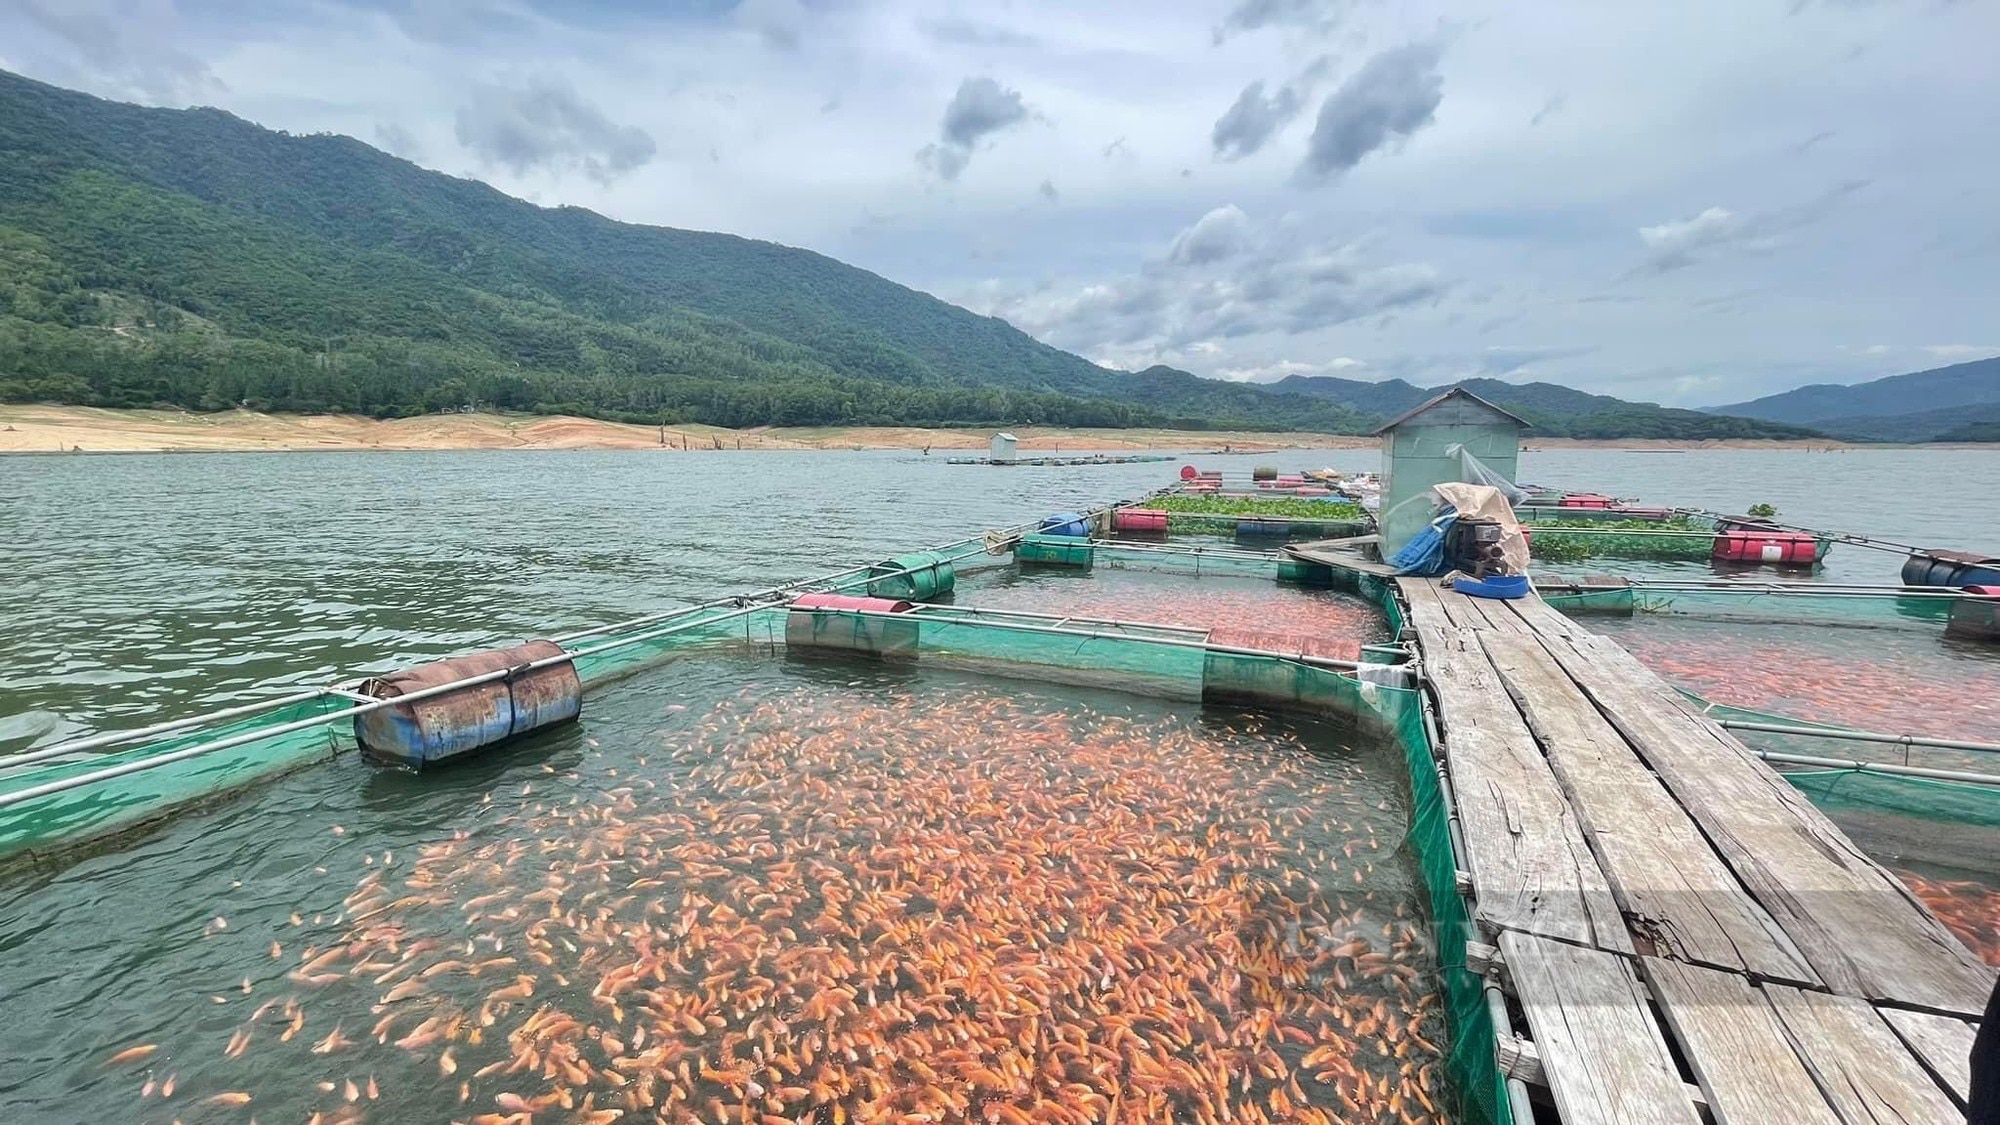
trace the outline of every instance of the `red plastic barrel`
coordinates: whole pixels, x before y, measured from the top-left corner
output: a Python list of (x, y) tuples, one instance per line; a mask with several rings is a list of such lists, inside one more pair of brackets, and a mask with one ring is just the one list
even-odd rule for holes
[(791, 604), (792, 609), (809, 610), (853, 610), (900, 613), (912, 609), (910, 601), (828, 593), (807, 593), (799, 596)]
[(1199, 474), (1197, 469), (1192, 465), (1184, 465), (1179, 472), (1179, 477), (1184, 481), (1190, 481), (1195, 479)]
[(1565, 494), (1561, 500), (1558, 506), (1572, 508), (1590, 508), (1601, 509), (1610, 508), (1614, 502), (1613, 498), (1598, 494)]
[(2000, 597), (2000, 586), (1988, 585), (1973, 585), (1963, 587), (1963, 593), (1989, 597)]
[(1785, 565), (1811, 565), (1817, 559), (1817, 543), (1815, 537), (1809, 534), (1775, 531), (1770, 532), (1734, 530), (1722, 532), (1715, 537), (1711, 556), (1718, 561), (1748, 563), (1769, 563)]
[(1140, 532), (1164, 532), (1168, 530), (1169, 515), (1166, 511), (1140, 508), (1119, 508), (1114, 513), (1113, 522), (1114, 530)]
[(1660, 507), (1646, 507), (1623, 505), (1613, 505), (1613, 509), (1625, 516), (1637, 520), (1659, 521), (1664, 522), (1672, 516), (1672, 509)]
[(1317, 497), (1330, 495), (1330, 490), (1322, 487), (1304, 486), (1296, 489), (1296, 495), (1303, 497)]

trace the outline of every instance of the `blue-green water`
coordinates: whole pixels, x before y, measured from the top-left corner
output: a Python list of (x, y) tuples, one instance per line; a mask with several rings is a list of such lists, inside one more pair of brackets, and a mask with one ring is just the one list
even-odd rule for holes
[[(1166, 483), (1172, 464), (1071, 469), (955, 467), (903, 453), (499, 453), (6, 457), (0, 470), (0, 753), (243, 698), (275, 683), (316, 684), (431, 656), (572, 629), (800, 578), (1063, 510), (1128, 496)], [(579, 841), (577, 824), (536, 821), (537, 837), (496, 821), (543, 801), (610, 802), (644, 757), (676, 745), (676, 726), (747, 684), (774, 691), (796, 672), (682, 666), (623, 686), (577, 728), (546, 734), (492, 761), (422, 779), (373, 769), (350, 757), (292, 775), (100, 852), (0, 881), (0, 1010), (0, 1120), (52, 1121), (297, 1115), (347, 1104), (314, 1082), (381, 1079), (383, 1100), (356, 1102), (378, 1119), (445, 1118), (459, 1104), (432, 1048), (420, 1058), (378, 1043), (322, 1057), (299, 1051), (341, 1023), (352, 1039), (368, 1031), (370, 996), (343, 985), (306, 997), (306, 1037), (278, 1045), (284, 1022), (262, 1023), (241, 1059), (222, 1057), (249, 1004), (303, 991), (286, 977), (305, 947), (355, 939), (343, 902), (372, 866), (464, 834), (497, 847), (514, 838), (564, 848)], [(1662, 502), (1735, 509), (1770, 501), (1790, 520), (1945, 547), (2000, 550), (1993, 522), (1976, 516), (2000, 454), (1958, 451), (1629, 453), (1567, 450), (1523, 456), (1526, 479)], [(1392, 762), (1374, 748), (1314, 734), (1300, 777), (1370, 798), (1353, 819), (1390, 845), (1401, 817)], [(1840, 546), (1823, 575), (1847, 582), (1893, 583), (1901, 558)], [(1053, 692), (1047, 707), (1166, 723), (1168, 709), (1091, 693)], [(1374, 468), (1372, 451), (1199, 459), (1203, 465)], [(1407, 871), (1390, 862), (1366, 874), (1379, 898), (1358, 916), (1377, 926), (1408, 892)], [(811, 681), (849, 709), (909, 685)], [(138, 1097), (147, 1076), (183, 1075), (179, 1105)], [(156, 1041), (156, 1056), (132, 1067), (103, 1067), (113, 1050)], [(252, 1106), (188, 1108), (188, 1098), (243, 1089)], [(1215, 716), (1208, 732), (1231, 755), (1241, 718)], [(727, 773), (703, 781), (719, 799), (731, 791)], [(1955, 659), (1901, 646), (1899, 660)]]

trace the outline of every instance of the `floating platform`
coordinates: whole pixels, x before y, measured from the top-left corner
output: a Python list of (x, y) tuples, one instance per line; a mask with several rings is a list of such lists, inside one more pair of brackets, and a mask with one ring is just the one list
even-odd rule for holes
[(1165, 462), (1179, 459), (1176, 455), (1153, 454), (1135, 454), (1131, 455), (1108, 455), (1019, 457), (1011, 459), (979, 458), (947, 458), (946, 463), (952, 465), (1033, 466), (1054, 467), (1070, 467)]
[[(1966, 1054), (1994, 976), (1892, 873), (1862, 851), (1782, 775), (1628, 653), (1552, 609), (1555, 595), (1632, 601), (1634, 586), (1591, 580), (1505, 602), (1465, 596), (1439, 581), (1399, 578), (1373, 557), (1377, 537), (1361, 534), (1265, 550), (1184, 540), (1137, 542), (1047, 531), (1109, 527), (1118, 508), (1059, 515), (796, 583), (551, 638), (587, 694), (666, 661), (697, 656), (782, 661), (803, 680), (897, 684), (928, 675), (1077, 686), (1189, 705), (1304, 713), (1391, 757), (1390, 788), (1411, 800), (1406, 842), (1389, 832), (1360, 834), (1418, 870), (1396, 873), (1413, 919), (1427, 896), (1432, 932), (1373, 951), (1330, 929), (1296, 963), (1341, 962), (1344, 978), (1297, 976), (1292, 999), (1240, 1016), (1259, 1019), (1306, 994), (1355, 1004), (1347, 1016), (1370, 1029), (1322, 1054), (1350, 1071), (1330, 1087), (1306, 1066), (1300, 1120), (1329, 1120), (1346, 1098), (1368, 1107), (1351, 1118), (1483, 1123), (1952, 1121), (1966, 1098)], [(355, 722), (406, 703), (339, 686), (42, 749), (17, 758), (0, 790), (0, 852), (27, 854), (123, 828), (345, 749)], [(524, 657), (455, 684), (497, 690), (537, 663)], [(1246, 1119), (1227, 1091), (1244, 1070), (1220, 1063), (1216, 1119)], [(1448, 1075), (1464, 1103), (1454, 1112), (1428, 1109)], [(1088, 1006), (1130, 981), (1106, 972), (1083, 994)], [(1265, 1074), (1241, 1078), (1268, 1106), (1284, 1085)], [(1018, 792), (999, 788), (986, 807), (1019, 820)], [(1441, 1009), (1452, 1039), (1410, 1037)], [(1097, 733), (1063, 727), (1038, 746), (1066, 746)], [(1380, 1001), (1411, 1002), (1404, 1019), (1383, 1028)], [(1085, 809), (1101, 795), (1080, 786), (1056, 795)], [(911, 722), (940, 697), (903, 703), (897, 720)], [(866, 728), (869, 742), (896, 743), (887, 723)], [(1275, 775), (1274, 758), (1244, 757), (1252, 770)], [(1212, 790), (1225, 805), (1238, 799), (1234, 780)], [(1158, 977), (1186, 999), (1189, 977)], [(1135, 865), (1120, 878), (1155, 878), (1158, 869)], [(1299, 818), (1330, 832), (1322, 809)], [(1430, 1117), (1408, 1109), (1419, 1090)]]
[(1534, 596), (1507, 603), (1464, 596), (1435, 580), (1400, 578), (1393, 584), (1406, 609), (1439, 728), (1438, 757), (1456, 818), (1470, 926), (1463, 962), (1494, 990), (1494, 1031), (1517, 1122), (1535, 1100), (1568, 1123), (1953, 1121), (1962, 1116), (1975, 1023), (1994, 984), (1994, 972), (1778, 773), (1620, 647), (1580, 627)]

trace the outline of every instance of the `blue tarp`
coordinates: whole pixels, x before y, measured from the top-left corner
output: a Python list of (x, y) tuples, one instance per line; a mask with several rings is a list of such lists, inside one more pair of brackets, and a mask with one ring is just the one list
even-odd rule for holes
[(1428, 526), (1413, 537), (1389, 561), (1396, 569), (1396, 574), (1423, 577), (1438, 577), (1452, 570), (1445, 557), (1444, 547), (1445, 535), (1459, 515), (1454, 507), (1446, 506)]

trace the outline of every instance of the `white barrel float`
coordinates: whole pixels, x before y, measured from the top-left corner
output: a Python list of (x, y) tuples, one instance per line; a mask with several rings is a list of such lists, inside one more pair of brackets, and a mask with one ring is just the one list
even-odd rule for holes
[[(487, 651), (414, 667), (363, 682), (359, 692), (377, 699), (392, 699), (463, 680), (498, 673), (505, 674), (409, 702), (382, 708), (355, 717), (355, 733), (363, 752), (373, 757), (417, 767), (457, 757), (548, 726), (577, 719), (581, 709), (581, 682), (565, 651), (552, 641), (538, 640), (511, 648)], [(561, 658), (538, 668), (529, 665), (554, 658)]]

